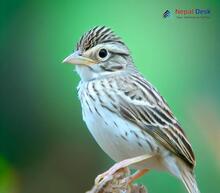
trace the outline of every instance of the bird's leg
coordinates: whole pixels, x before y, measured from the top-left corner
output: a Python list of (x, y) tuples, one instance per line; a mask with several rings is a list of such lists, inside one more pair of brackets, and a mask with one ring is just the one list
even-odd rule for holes
[(146, 168), (146, 169), (139, 170), (133, 174), (133, 175), (129, 177), (128, 184), (130, 185), (137, 179), (141, 177), (150, 170)]
[(127, 159), (117, 163), (114, 165), (108, 170), (102, 174), (98, 175), (95, 180), (95, 184), (99, 184), (104, 178), (109, 178), (109, 176), (111, 176), (117, 171), (120, 169), (126, 168), (131, 165), (136, 163), (141, 162), (152, 157), (152, 155), (145, 155), (147, 154), (136, 157)]

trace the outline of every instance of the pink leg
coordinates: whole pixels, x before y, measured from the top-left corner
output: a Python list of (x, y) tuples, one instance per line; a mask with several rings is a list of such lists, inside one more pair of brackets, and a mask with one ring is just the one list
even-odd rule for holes
[(140, 170), (135, 173), (130, 177), (128, 178), (130, 178), (128, 182), (128, 184), (131, 184), (136, 180), (141, 177), (150, 170), (148, 169), (142, 169), (144, 170)]
[(102, 174), (98, 175), (95, 180), (95, 184), (97, 184), (101, 183), (101, 181), (105, 178), (109, 178), (109, 176), (111, 176), (117, 171), (120, 169), (125, 168), (131, 165), (148, 159), (152, 157), (152, 155), (144, 155), (140, 156), (132, 158), (127, 159), (115, 164), (116, 165), (114, 165), (108, 170)]

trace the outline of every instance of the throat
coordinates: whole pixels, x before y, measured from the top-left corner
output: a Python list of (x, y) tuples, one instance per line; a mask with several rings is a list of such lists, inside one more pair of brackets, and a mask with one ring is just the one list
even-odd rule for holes
[(92, 68), (88, 66), (89, 67), (85, 66), (77, 65), (76, 67), (76, 71), (80, 77), (81, 80), (84, 81), (84, 82), (93, 80), (97, 78), (97, 74)]
[(112, 71), (106, 71), (98, 69), (94, 69), (91, 67), (87, 66), (83, 66), (77, 65), (76, 67), (76, 71), (79, 75), (82, 82), (86, 82), (109, 77), (116, 76), (120, 75), (124, 73), (124, 70)]

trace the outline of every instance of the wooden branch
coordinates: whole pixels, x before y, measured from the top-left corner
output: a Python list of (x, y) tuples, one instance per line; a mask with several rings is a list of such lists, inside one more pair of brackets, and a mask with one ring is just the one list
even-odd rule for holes
[(128, 183), (130, 175), (131, 174), (129, 169), (128, 168), (126, 169), (117, 171), (116, 173), (111, 176), (107, 176), (109, 177), (104, 179), (99, 183), (94, 185), (94, 187), (89, 191), (85, 193), (147, 193), (147, 192), (146, 188), (142, 185), (129, 185)]

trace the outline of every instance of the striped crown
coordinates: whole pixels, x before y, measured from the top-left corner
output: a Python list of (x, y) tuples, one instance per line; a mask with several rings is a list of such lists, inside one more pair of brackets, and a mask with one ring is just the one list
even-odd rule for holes
[(119, 36), (116, 35), (110, 28), (103, 26), (97, 26), (91, 29), (86, 33), (82, 36), (77, 44), (77, 50), (85, 51), (99, 44), (103, 43), (112, 42), (116, 42), (120, 43), (124, 45), (124, 44)]

